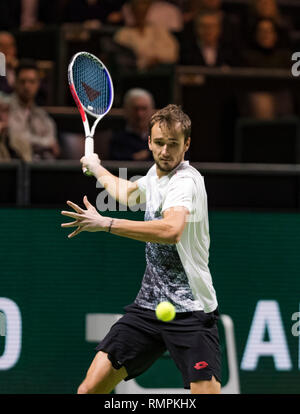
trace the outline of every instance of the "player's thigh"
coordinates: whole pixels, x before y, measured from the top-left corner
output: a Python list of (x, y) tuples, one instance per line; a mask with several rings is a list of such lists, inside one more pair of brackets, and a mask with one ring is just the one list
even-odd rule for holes
[(124, 366), (119, 369), (115, 369), (112, 365), (105, 352), (99, 351), (95, 356), (87, 372), (86, 376), (84, 380), (78, 389), (78, 393), (104, 393), (102, 394), (110, 393), (114, 389), (117, 384), (127, 377), (127, 372)]
[(217, 325), (213, 314), (204, 314), (204, 312), (197, 311), (173, 322), (173, 329), (163, 334), (164, 338), (171, 356), (175, 362), (182, 374), (185, 388), (190, 388), (190, 384), (193, 383), (193, 389), (200, 393), (214, 392), (219, 389), (219, 385), (215, 384), (215, 378), (220, 384), (221, 374), (221, 353)]
[(193, 382), (190, 383), (191, 394), (220, 394), (221, 392), (221, 386), (220, 382), (216, 380), (214, 376), (212, 376), (211, 380), (201, 380)]

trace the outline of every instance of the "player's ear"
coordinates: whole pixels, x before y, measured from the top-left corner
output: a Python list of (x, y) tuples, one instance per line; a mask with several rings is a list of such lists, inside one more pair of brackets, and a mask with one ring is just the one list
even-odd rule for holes
[(151, 135), (149, 135), (148, 138), (148, 146), (151, 151), (152, 151), (152, 146)]
[(185, 152), (189, 149), (191, 141), (191, 138), (190, 137), (186, 140), (185, 145)]

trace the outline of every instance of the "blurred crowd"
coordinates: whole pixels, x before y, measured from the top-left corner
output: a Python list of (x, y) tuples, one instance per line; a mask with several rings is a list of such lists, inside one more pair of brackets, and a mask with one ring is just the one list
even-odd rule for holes
[[(42, 106), (46, 88), (37, 62), (29, 59), (21, 59), (16, 40), (16, 33), (42, 30), (54, 26), (63, 27), (69, 39), (84, 39), (87, 31), (98, 32), (107, 27), (112, 29), (109, 38), (99, 51), (100, 56), (108, 59), (111, 66), (117, 65), (121, 71), (133, 71), (137, 74), (175, 65), (215, 68), (239, 67), (289, 70), (291, 66), (292, 40), (299, 29), (298, 16), (284, 15), (277, 0), (248, 0), (247, 7), (240, 8), (239, 13), (231, 11), (228, 2), (220, 0), (64, 0), (1, 0), (0, 5), (0, 50), (6, 56), (6, 77), (0, 77), (0, 160), (19, 158), (25, 161), (44, 159), (68, 158), (68, 153), (61, 150), (57, 129), (53, 120)], [(152, 91), (133, 86), (121, 99), (126, 123), (121, 131), (112, 131), (109, 140), (108, 158), (118, 160), (151, 160), (147, 142), (147, 124), (156, 106)], [(283, 89), (275, 92), (260, 90), (249, 93), (242, 104), (244, 115), (260, 119), (273, 119), (279, 116), (293, 114), (293, 99), (288, 90)]]

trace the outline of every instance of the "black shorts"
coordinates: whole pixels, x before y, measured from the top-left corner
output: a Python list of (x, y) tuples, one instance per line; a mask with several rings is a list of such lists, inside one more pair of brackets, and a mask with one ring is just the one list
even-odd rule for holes
[(217, 322), (219, 315), (218, 309), (210, 313), (200, 311), (177, 313), (175, 319), (170, 322), (162, 322), (157, 319), (154, 311), (132, 304), (124, 308), (126, 312), (111, 328), (107, 335), (97, 346), (95, 350), (106, 352), (114, 368), (119, 369), (124, 366), (128, 374), (124, 381), (134, 378), (145, 372), (167, 349), (183, 377), (184, 388), (189, 389), (191, 382), (202, 380), (210, 380), (213, 375), (221, 383), (221, 358)]

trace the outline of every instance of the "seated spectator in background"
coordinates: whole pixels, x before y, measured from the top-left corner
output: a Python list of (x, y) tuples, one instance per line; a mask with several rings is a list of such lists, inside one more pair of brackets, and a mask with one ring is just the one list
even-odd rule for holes
[(257, 22), (254, 31), (254, 38), (251, 47), (243, 52), (243, 59), (244, 65), (248, 67), (271, 68), (277, 68), (288, 69), (291, 64), (291, 53), (288, 49), (280, 47), (280, 40), (279, 31), (275, 23), (271, 20), (264, 19)]
[(222, 28), (222, 43), (227, 46), (236, 48), (241, 46), (242, 41), (240, 33), (240, 23), (238, 18), (234, 15), (230, 13), (224, 11), (222, 8), (223, 0), (189, 0), (188, 4), (188, 8), (184, 14), (185, 24), (183, 36), (194, 31), (194, 21), (198, 14), (205, 11), (212, 12), (218, 12), (220, 16)]
[(9, 106), (8, 102), (4, 101), (5, 100), (0, 100), (0, 161), (7, 161), (11, 160), (12, 156), (11, 151), (9, 146), (8, 133), (8, 118)]
[(183, 65), (196, 65), (210, 67), (216, 67), (237, 65), (239, 63), (238, 54), (233, 47), (227, 47), (222, 41), (222, 22), (219, 12), (213, 11), (204, 11), (199, 13), (195, 19), (194, 24), (193, 31), (191, 35), (182, 38), (180, 46), (180, 63)]
[[(19, 62), (17, 46), (15, 38), (10, 32), (2, 31), (0, 34), (0, 52), (4, 53), (6, 61), (6, 77), (0, 77), (0, 92), (10, 96), (14, 91), (15, 83), (15, 79), (16, 75), (15, 72)], [(43, 78), (39, 90), (37, 100), (40, 104), (44, 104), (47, 100), (47, 94), (50, 92), (47, 83), (47, 77)]]
[[(147, 23), (156, 25), (166, 29), (172, 32), (180, 32), (183, 28), (183, 15), (180, 9), (176, 6), (166, 1), (148, 0), (149, 6), (146, 17), (146, 21)], [(122, 9), (122, 15), (125, 26), (134, 26), (136, 23), (134, 12), (133, 12), (131, 3), (129, 2), (124, 5)]]
[(140, 161), (153, 159), (148, 147), (149, 122), (154, 110), (154, 101), (152, 95), (146, 90), (136, 88), (130, 90), (125, 94), (123, 106), (124, 110), (124, 114), (126, 121), (126, 126), (124, 131), (121, 131), (114, 134), (111, 141), (111, 152), (110, 159), (115, 160), (131, 160)]
[(244, 26), (245, 34), (244, 36), (247, 42), (251, 42), (256, 26), (257, 22), (265, 19), (272, 20), (278, 29), (280, 33), (280, 37), (281, 45), (285, 46), (289, 45), (289, 32), (293, 29), (293, 25), (291, 20), (281, 14), (280, 9), (278, 5), (277, 0), (251, 0), (249, 4), (249, 8), (243, 26)]
[[(291, 53), (286, 49), (280, 47), (279, 33), (276, 26), (272, 20), (266, 20), (257, 21), (254, 36), (253, 47), (245, 51), (243, 55), (243, 62), (245, 66), (254, 68), (277, 69), (290, 69), (290, 59)], [(279, 89), (275, 91), (265, 91), (261, 90), (252, 92), (247, 95), (247, 114), (256, 118), (263, 119), (272, 119), (277, 116), (290, 115), (294, 113), (292, 95), (288, 89)]]
[(4, 53), (6, 60), (6, 77), (0, 77), (0, 91), (9, 94), (13, 92), (14, 85), (15, 81), (15, 70), (18, 64), (17, 51), (16, 43), (14, 36), (10, 33), (3, 30), (0, 34), (0, 52)]
[(35, 104), (35, 99), (39, 89), (40, 83), (39, 72), (34, 62), (28, 61), (24, 61), (17, 67), (16, 72), (15, 92), (11, 96), (9, 107), (9, 111), (8, 130), (10, 147), (17, 155), (17, 156), (25, 161), (29, 161), (43, 159), (53, 159), (58, 157), (59, 153), (59, 146), (56, 137), (56, 128), (54, 122), (44, 110)]
[(115, 42), (133, 51), (136, 57), (136, 65), (138, 70), (146, 70), (162, 64), (175, 64), (178, 58), (178, 51), (179, 47), (176, 38), (164, 28), (156, 25), (147, 23), (146, 18), (151, 2), (150, 0), (131, 0), (130, 4), (135, 20), (134, 26), (130, 27), (124, 27), (117, 31), (114, 38)]

